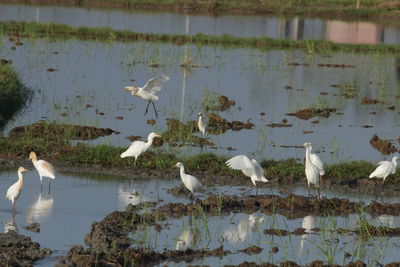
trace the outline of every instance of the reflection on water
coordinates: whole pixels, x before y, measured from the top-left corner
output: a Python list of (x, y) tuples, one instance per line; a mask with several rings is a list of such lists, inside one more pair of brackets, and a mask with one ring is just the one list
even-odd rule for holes
[(4, 222), (3, 221), (4, 229), (4, 233), (6, 233), (10, 231), (14, 231), (17, 232), (19, 231), (18, 228), (17, 224), (15, 220), (15, 216), (12, 216), (12, 220)]
[[(0, 4), (0, 20), (33, 21), (42, 23), (51, 22), (66, 24), (74, 26), (101, 27), (108, 27), (119, 30), (131, 30), (136, 32), (174, 34), (195, 34), (199, 33), (213, 35), (231, 34), (236, 36), (251, 37), (257, 37), (264, 36), (276, 39), (307, 40), (311, 39), (318, 40), (327, 40), (344, 43), (364, 43), (373, 44), (377, 43), (394, 44), (400, 44), (400, 27), (361, 21), (351, 22), (311, 18), (266, 16), (250, 16), (230, 15), (214, 17), (202, 15), (188, 15), (166, 12), (150, 12), (130, 10), (121, 10), (52, 6), (32, 6)], [(186, 21), (190, 21), (190, 28), (186, 27)]]
[(256, 230), (261, 226), (264, 220), (264, 217), (259, 215), (260, 214), (252, 214), (247, 217), (240, 220), (237, 226), (231, 226), (223, 233), (223, 237), (230, 242), (236, 244), (244, 242), (248, 239), (249, 239), (249, 235)]
[(197, 247), (198, 242), (201, 241), (201, 235), (199, 229), (195, 228), (194, 229), (192, 225), (187, 229), (182, 230), (182, 234), (178, 237), (175, 248), (177, 250), (185, 250), (188, 248), (193, 248)]
[(121, 207), (125, 207), (130, 204), (134, 205), (138, 205), (142, 202), (146, 202), (151, 201), (148, 197), (145, 196), (143, 191), (139, 191), (130, 186), (123, 185), (119, 185), (118, 190), (118, 196), (119, 206)]
[(302, 254), (304, 249), (304, 246), (308, 236), (312, 232), (311, 229), (315, 228), (315, 224), (316, 224), (315, 220), (315, 216), (309, 215), (303, 218), (303, 219), (301, 227), (306, 230), (304, 231), (308, 234), (301, 235), (300, 246), (299, 250), (299, 254)]
[(53, 206), (53, 199), (50, 195), (46, 195), (42, 193), (39, 193), (38, 196), (37, 200), (30, 206), (27, 212), (26, 219), (27, 224), (31, 224), (34, 222), (41, 222), (44, 220), (51, 214)]

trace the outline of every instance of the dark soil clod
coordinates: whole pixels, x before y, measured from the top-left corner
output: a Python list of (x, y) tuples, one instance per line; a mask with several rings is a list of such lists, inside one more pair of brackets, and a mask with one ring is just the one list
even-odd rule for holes
[(376, 134), (370, 139), (370, 145), (371, 143), (372, 147), (379, 151), (381, 154), (385, 155), (389, 155), (398, 151), (396, 147), (388, 140), (384, 140), (380, 139)]

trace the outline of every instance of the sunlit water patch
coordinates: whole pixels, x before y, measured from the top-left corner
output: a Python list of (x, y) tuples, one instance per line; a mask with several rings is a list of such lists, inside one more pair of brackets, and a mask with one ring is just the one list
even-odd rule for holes
[[(196, 120), (198, 111), (203, 111), (218, 95), (226, 95), (237, 103), (227, 111), (217, 113), (228, 120), (249, 121), (256, 125), (252, 130), (229, 131), (218, 136), (210, 135), (206, 137), (220, 148), (232, 147), (235, 151), (217, 150), (206, 147), (202, 150), (227, 154), (249, 153), (257, 157), (278, 159), (291, 158), (303, 159), (305, 149), (280, 147), (302, 145), (306, 141), (312, 141), (315, 150), (325, 162), (339, 162), (345, 160), (368, 160), (379, 161), (383, 156), (368, 143), (374, 133), (385, 139), (397, 139), (399, 127), (397, 106), (400, 75), (398, 58), (392, 55), (341, 53), (320, 54), (277, 50), (263, 51), (251, 49), (227, 49), (205, 46), (179, 46), (167, 44), (134, 42), (130, 43), (82, 41), (49, 41), (45, 39), (21, 39), (24, 44), (15, 50), (9, 49), (13, 44), (4, 36), (0, 56), (12, 60), (24, 83), (35, 92), (29, 108), (6, 125), (5, 135), (14, 127), (44, 120), (111, 128), (122, 133), (98, 139), (93, 143), (102, 143), (128, 147), (129, 143), (126, 137), (132, 135), (146, 136), (151, 131), (162, 133), (166, 130), (166, 119)], [(146, 120), (155, 118), (152, 110), (144, 117), (146, 102), (121, 89), (136, 80), (135, 84), (143, 85), (148, 79), (162, 73), (171, 77), (159, 94), (160, 99), (155, 103), (161, 116), (155, 125), (148, 124)], [(334, 108), (338, 110), (328, 118), (315, 117), (305, 121), (285, 114), (312, 107), (317, 108)], [(170, 148), (172, 153), (199, 153), (201, 148), (193, 147)], [(272, 123), (280, 123), (283, 119), (293, 126), (282, 128), (265, 126)], [(186, 58), (193, 58), (194, 67), (186, 68), (179, 67)], [(363, 97), (376, 99), (380, 103), (365, 105), (360, 103)], [(353, 67), (335, 67), (320, 64), (345, 64)], [(58, 70), (49, 72), (48, 67)]]
[(200, 33), (210, 35), (218, 35), (229, 34), (244, 37), (258, 37), (263, 36), (278, 39), (305, 40), (327, 40), (342, 43), (360, 43), (375, 44), (379, 43), (392, 44), (400, 44), (400, 29), (398, 25), (390, 25), (368, 21), (346, 21), (315, 18), (272, 16), (259, 16), (253, 15), (249, 16), (237, 15), (212, 16), (202, 15), (189, 15), (167, 12), (155, 12), (128, 10), (51, 6), (39, 6), (8, 4), (0, 4), (0, 21), (12, 20), (19, 21), (34, 21), (42, 23), (52, 22), (65, 24), (73, 26), (102, 27), (108, 27), (118, 30), (128, 30), (145, 33), (182, 34), (195, 34)]

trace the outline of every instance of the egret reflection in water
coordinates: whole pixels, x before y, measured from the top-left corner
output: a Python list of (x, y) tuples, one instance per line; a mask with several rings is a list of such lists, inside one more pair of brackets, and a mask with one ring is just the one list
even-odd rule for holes
[(194, 229), (193, 227), (189, 227), (191, 228), (185, 229), (183, 230), (180, 236), (177, 241), (175, 249), (178, 250), (184, 250), (190, 247), (194, 247), (200, 242), (201, 238), (200, 232), (198, 228)]
[(260, 227), (264, 220), (264, 217), (257, 214), (253, 214), (247, 216), (243, 219), (239, 221), (238, 225), (228, 228), (223, 234), (224, 239), (228, 240), (232, 243), (237, 244), (241, 243), (245, 241), (250, 237), (251, 233), (255, 231), (256, 229)]
[(305, 229), (306, 234), (301, 235), (300, 243), (299, 254), (302, 254), (304, 250), (304, 245), (309, 235), (310, 233), (311, 235), (311, 229), (315, 228), (316, 221), (315, 216), (309, 215), (308, 215), (304, 217), (302, 223), (302, 228)]
[(128, 190), (126, 187), (127, 186), (119, 185), (118, 192), (118, 200), (120, 204), (120, 208), (121, 207), (125, 208), (128, 204), (137, 205), (141, 203), (142, 202), (146, 202), (151, 200), (148, 197), (144, 196), (143, 192), (141, 190), (140, 192), (135, 189), (132, 188)]
[(7, 221), (3, 222), (4, 228), (4, 233), (8, 233), (9, 231), (13, 231), (17, 232), (19, 231), (17, 225), (15, 218), (15, 213), (12, 217), (11, 221)]
[(26, 223), (30, 224), (34, 222), (41, 222), (51, 214), (53, 207), (54, 200), (53, 199), (50, 195), (45, 195), (39, 192), (37, 200), (30, 206), (27, 212), (26, 219)]

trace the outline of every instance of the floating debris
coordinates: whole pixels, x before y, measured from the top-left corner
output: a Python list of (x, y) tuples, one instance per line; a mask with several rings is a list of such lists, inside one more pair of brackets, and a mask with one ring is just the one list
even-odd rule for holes
[(156, 122), (156, 120), (152, 119), (148, 119), (147, 122), (147, 124), (152, 125), (154, 125)]
[(58, 69), (54, 68), (47, 68), (47, 71), (50, 72), (58, 71)]
[(317, 64), (317, 67), (324, 67), (339, 68), (353, 68), (357, 67), (355, 65), (341, 64), (333, 64), (327, 63), (329, 64)]

